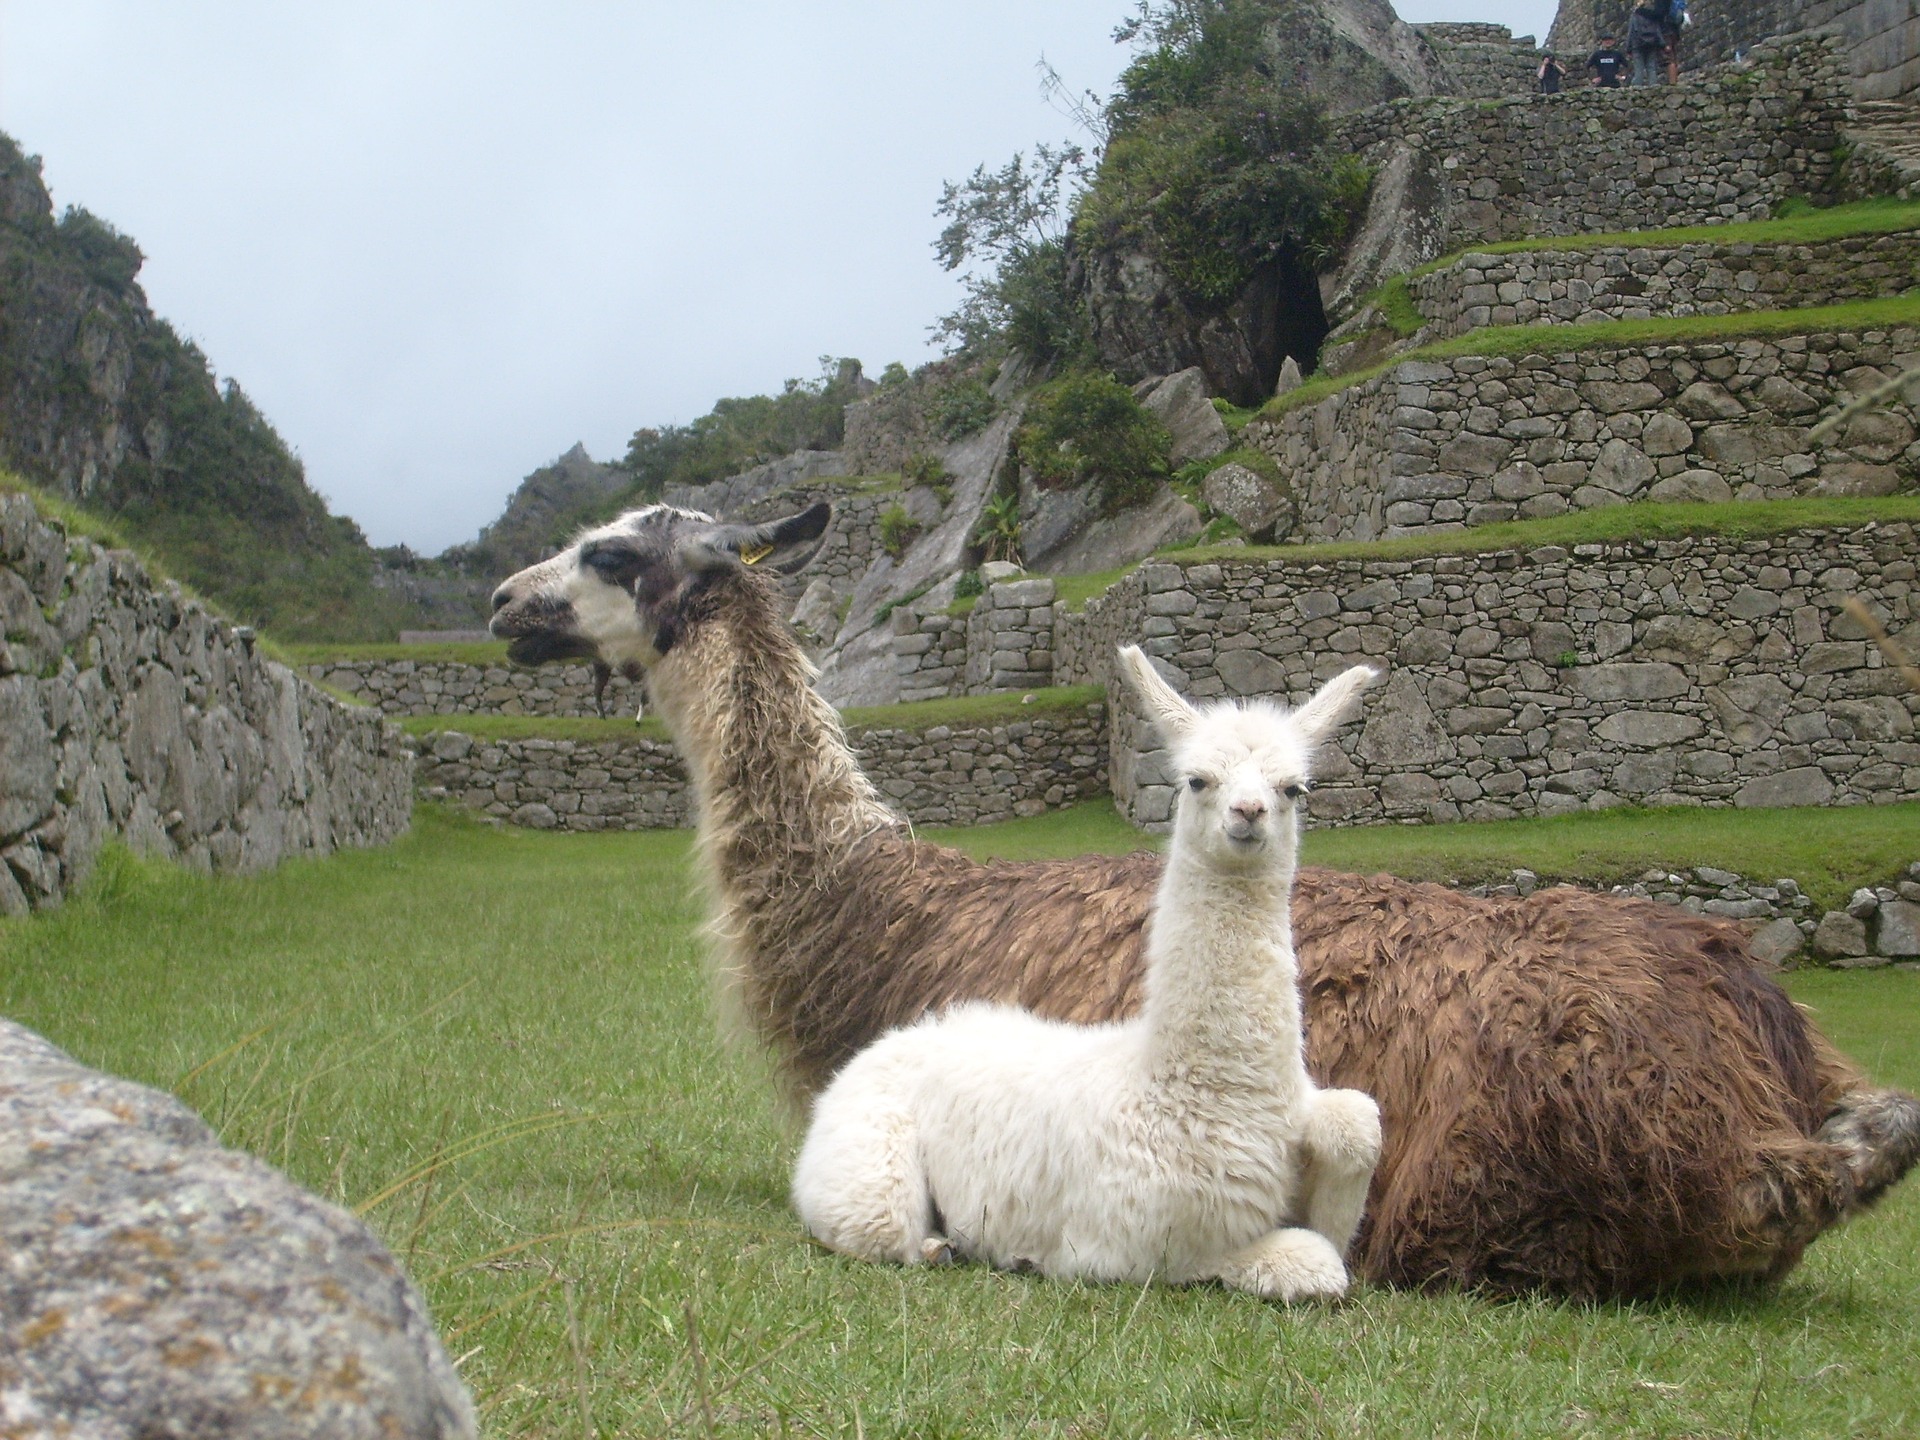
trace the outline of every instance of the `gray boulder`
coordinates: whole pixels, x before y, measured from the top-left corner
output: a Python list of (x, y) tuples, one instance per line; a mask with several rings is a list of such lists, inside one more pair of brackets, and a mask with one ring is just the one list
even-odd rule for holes
[(1450, 221), (1446, 187), (1438, 158), (1403, 139), (1383, 140), (1367, 157), (1375, 172), (1361, 226), (1343, 254), (1340, 267), (1321, 278), (1323, 302), (1328, 318), (1338, 321), (1351, 318), (1360, 307), (1361, 300), (1391, 276), (1406, 273), (1446, 252)]
[(1045, 491), (1024, 480), (1021, 485), (1023, 546), (1029, 568), (1037, 573), (1069, 575), (1093, 573), (1141, 560), (1160, 547), (1193, 538), (1204, 528), (1197, 510), (1169, 487), (1161, 486), (1151, 501), (1111, 515), (1102, 513), (1102, 498), (1096, 481), (1068, 490)]
[(463, 1437), (476, 1435), (474, 1408), (435, 1334), (423, 1299), (365, 1224), (303, 1190), (261, 1161), (223, 1147), (194, 1113), (168, 1095), (82, 1067), (33, 1032), (0, 1019), (0, 1256), (0, 1434), (84, 1436), (112, 1440)]
[(1195, 366), (1138, 387), (1142, 405), (1165, 425), (1173, 438), (1169, 462), (1176, 468), (1194, 459), (1208, 459), (1227, 450), (1231, 443), (1229, 433), (1208, 392), (1204, 372)]
[(1284, 534), (1291, 526), (1295, 508), (1288, 493), (1251, 468), (1235, 461), (1219, 466), (1207, 475), (1202, 487), (1202, 496), (1212, 510), (1233, 520), (1251, 537), (1260, 538), (1273, 534)]

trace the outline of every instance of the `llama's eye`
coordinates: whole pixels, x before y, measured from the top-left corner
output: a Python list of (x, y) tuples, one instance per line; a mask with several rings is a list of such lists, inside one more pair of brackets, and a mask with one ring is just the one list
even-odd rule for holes
[(1308, 793), (1310, 786), (1305, 783), (1298, 783), (1284, 787), (1283, 794), (1289, 801), (1297, 802)]
[(1191, 791), (1198, 792), (1204, 791), (1209, 783), (1205, 778), (1197, 775), (1189, 777), (1188, 784)]

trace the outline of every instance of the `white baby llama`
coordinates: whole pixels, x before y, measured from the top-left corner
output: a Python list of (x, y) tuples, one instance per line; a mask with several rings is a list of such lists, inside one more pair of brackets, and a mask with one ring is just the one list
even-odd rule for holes
[(805, 1227), (824, 1244), (858, 1258), (910, 1264), (951, 1254), (1059, 1277), (1176, 1284), (1209, 1280), (1282, 1301), (1343, 1295), (1348, 1284), (1343, 1254), (1359, 1222), (1381, 1142), (1377, 1105), (1360, 1091), (1316, 1088), (1303, 1062), (1301, 1013), (1289, 913), (1298, 842), (1298, 810), (1314, 753), (1376, 673), (1360, 666), (1333, 678), (1295, 713), (1267, 703), (1189, 706), (1132, 646), (1120, 650), (1121, 671), (1173, 751), (1181, 784), (1170, 849), (1148, 929), (1145, 1008), (1130, 1022), (1081, 1028), (1005, 1007), (974, 1002), (885, 1035), (850, 1061), (819, 1097), (794, 1177), (793, 1200)]

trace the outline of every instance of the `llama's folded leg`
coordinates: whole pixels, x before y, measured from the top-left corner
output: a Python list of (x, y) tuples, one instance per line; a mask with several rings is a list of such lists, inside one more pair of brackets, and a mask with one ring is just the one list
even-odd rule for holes
[(1308, 1115), (1301, 1133), (1304, 1166), (1302, 1179), (1303, 1193), (1299, 1214), (1308, 1228), (1325, 1237), (1344, 1256), (1361, 1219), (1370, 1182), (1380, 1154), (1381, 1136), (1378, 1106), (1370, 1096), (1356, 1090), (1334, 1089), (1315, 1092), (1308, 1102)]
[(912, 1265), (936, 1259), (944, 1241), (933, 1232), (933, 1204), (918, 1156), (915, 1122), (907, 1111), (888, 1107), (856, 1114), (845, 1106), (834, 1115), (817, 1117), (796, 1166), (792, 1190), (793, 1204), (807, 1230), (827, 1247), (861, 1259)]
[(1229, 1256), (1216, 1273), (1226, 1287), (1285, 1302), (1340, 1298), (1348, 1289), (1348, 1275), (1340, 1254), (1326, 1237), (1310, 1229), (1288, 1228), (1276, 1230)]

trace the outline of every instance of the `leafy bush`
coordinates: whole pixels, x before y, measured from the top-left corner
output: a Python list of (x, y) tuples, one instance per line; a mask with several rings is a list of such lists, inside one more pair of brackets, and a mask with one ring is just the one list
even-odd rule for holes
[(907, 484), (937, 487), (948, 482), (949, 474), (939, 457), (923, 452), (909, 456), (902, 464), (902, 477)]
[(882, 513), (879, 520), (879, 530), (882, 546), (891, 558), (898, 560), (919, 534), (921, 527), (911, 519), (904, 507), (895, 504)]
[(889, 388), (906, 383), (910, 378), (909, 372), (903, 364), (896, 360), (887, 364), (882, 373), (879, 383), (882, 388)]
[(978, 568), (964, 571), (956, 580), (954, 594), (956, 600), (968, 599), (980, 596), (985, 592), (985, 582)]
[(108, 222), (77, 206), (71, 206), (63, 213), (56, 230), (70, 254), (80, 262), (91, 279), (114, 290), (123, 292), (131, 286), (144, 261), (144, 256), (137, 243)]
[[(822, 373), (812, 381), (788, 379), (780, 395), (720, 399), (709, 413), (686, 425), (643, 428), (634, 434), (623, 464), (634, 476), (634, 488), (616, 504), (657, 498), (667, 484), (707, 484), (800, 449), (837, 449), (843, 437), (845, 405), (860, 397), (861, 366), (858, 360), (822, 357)], [(586, 517), (569, 515), (560, 524), (561, 535)]]
[(1002, 491), (987, 502), (971, 541), (980, 552), (982, 561), (1022, 562), (1022, 549), (1019, 495), (1012, 491)]
[(1050, 383), (1035, 394), (1015, 439), (1015, 454), (1041, 488), (1063, 488), (1094, 480), (1099, 486), (1104, 509), (1109, 513), (1149, 500), (1167, 474), (1171, 437), (1165, 426), (1141, 406), (1128, 388), (1110, 376), (1081, 371)]
[(966, 378), (937, 391), (929, 401), (928, 416), (936, 433), (946, 440), (955, 440), (974, 433), (990, 422), (999, 407), (985, 385), (978, 378)]

